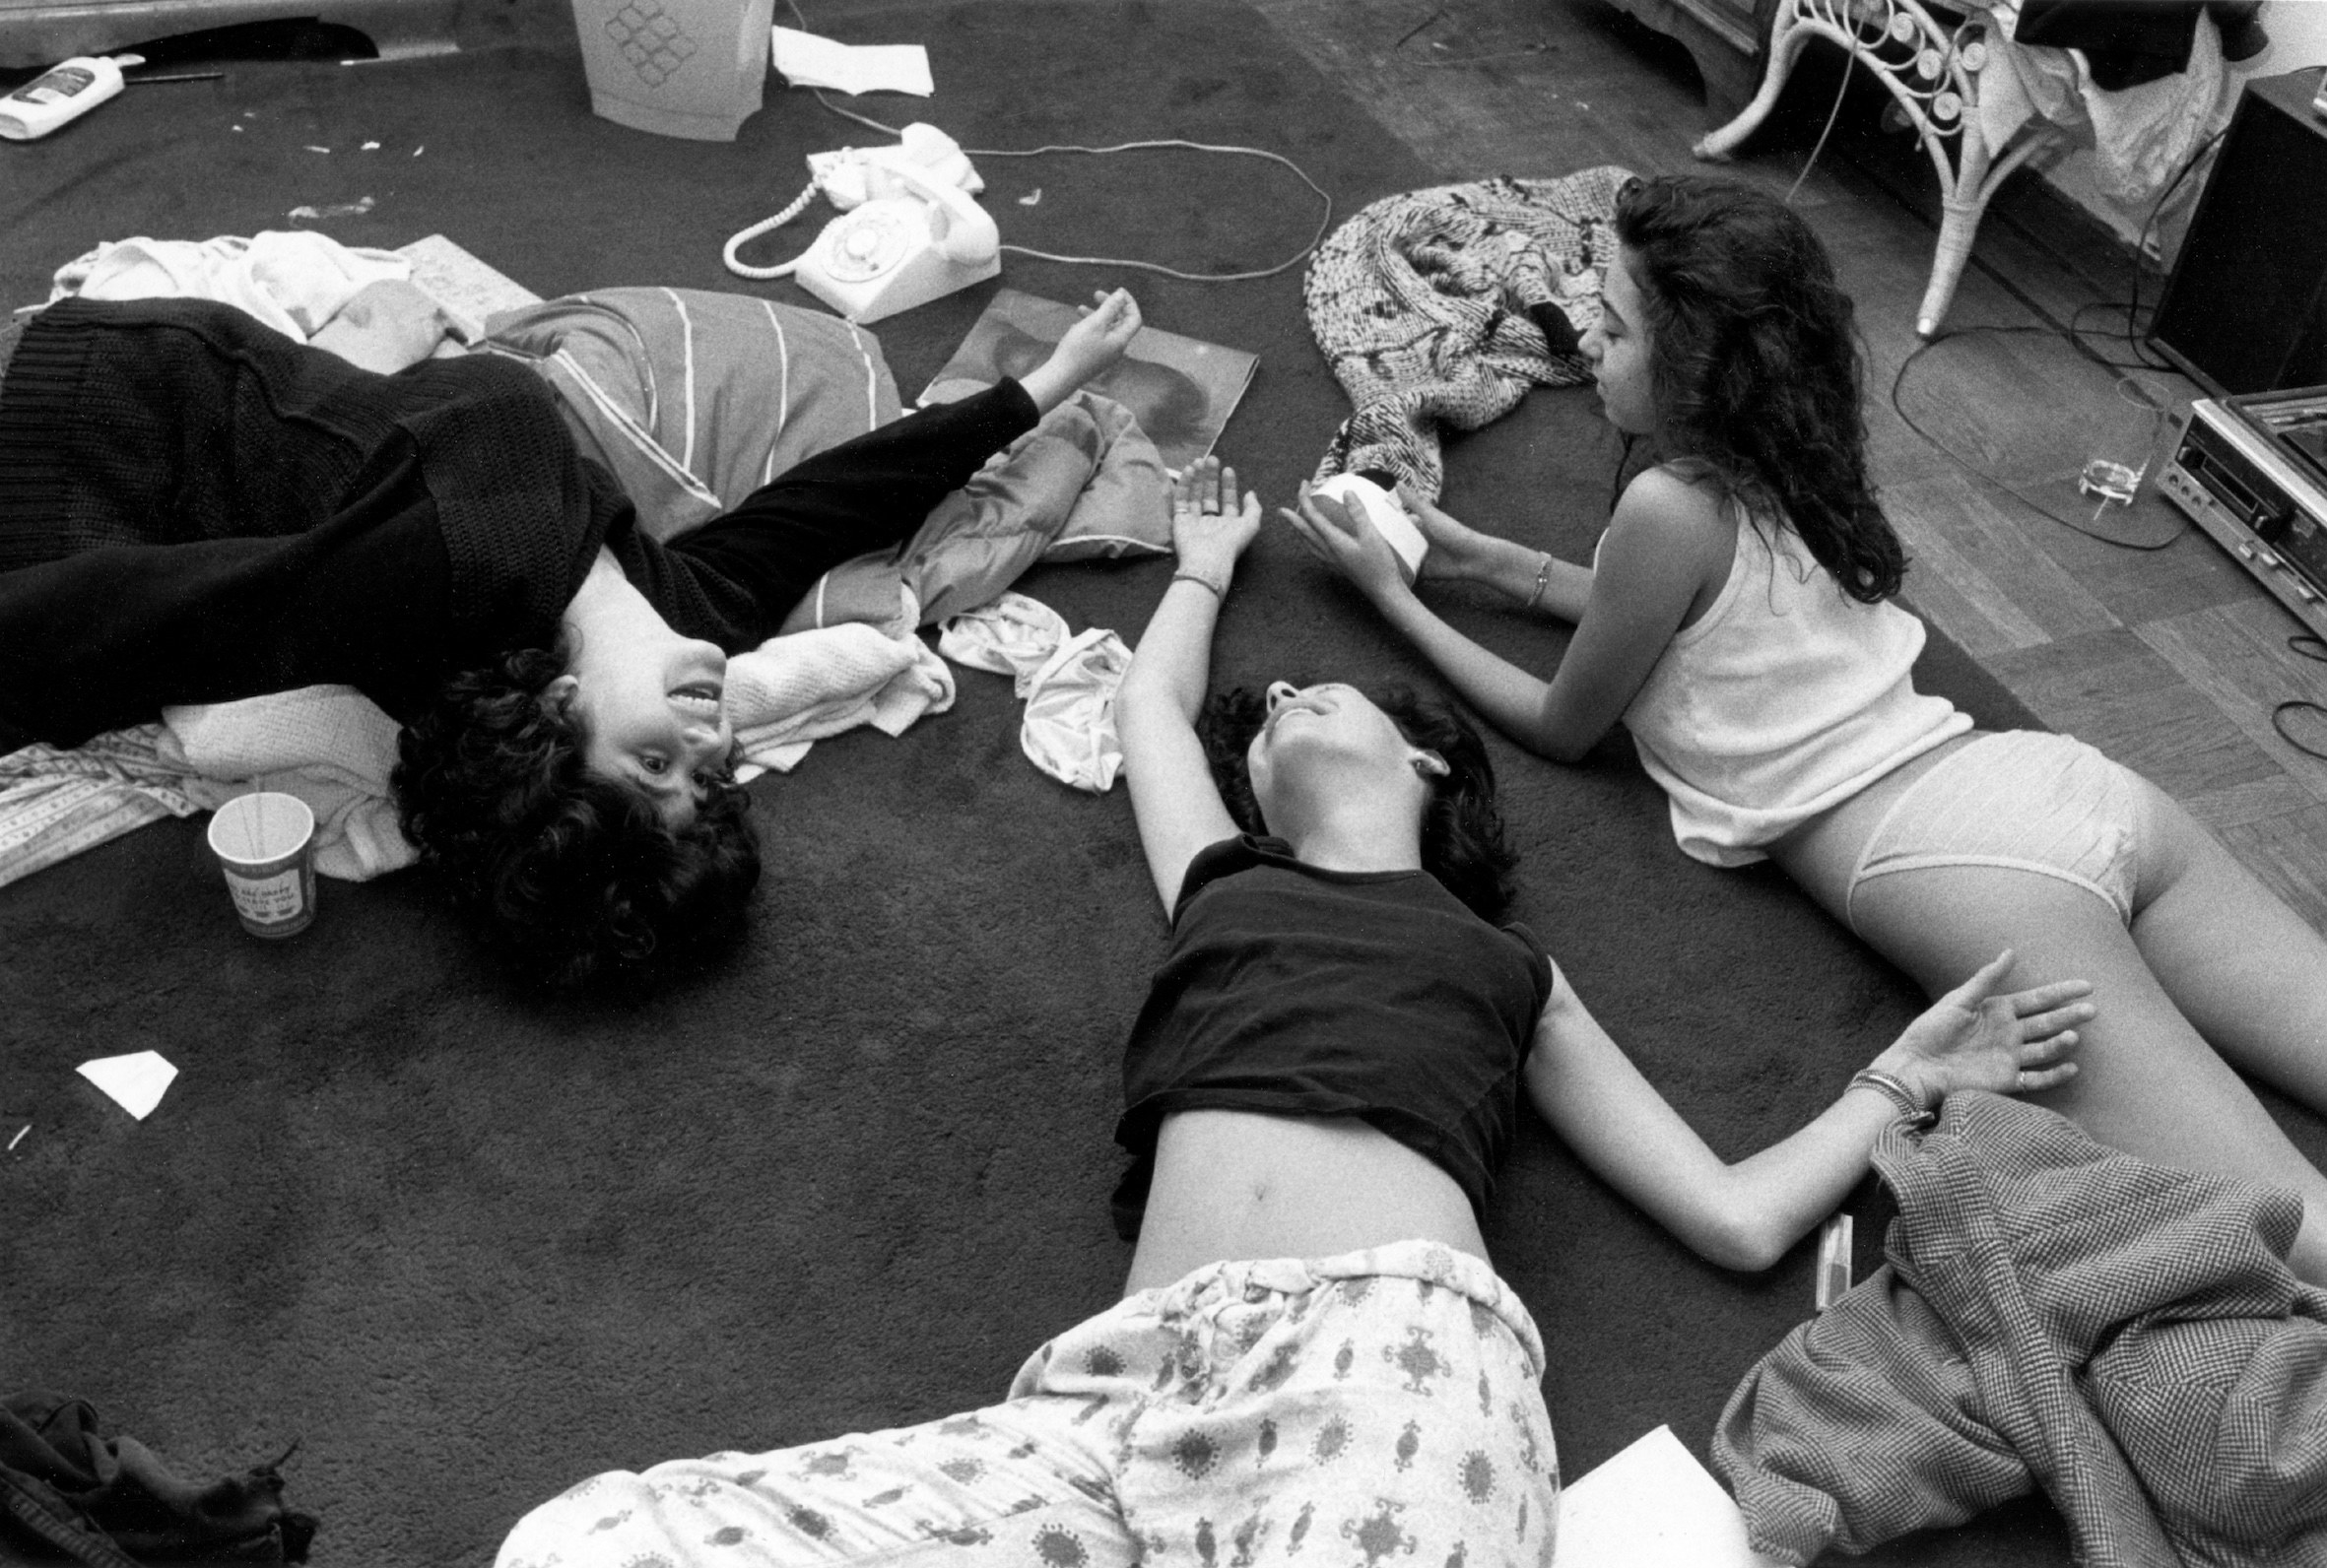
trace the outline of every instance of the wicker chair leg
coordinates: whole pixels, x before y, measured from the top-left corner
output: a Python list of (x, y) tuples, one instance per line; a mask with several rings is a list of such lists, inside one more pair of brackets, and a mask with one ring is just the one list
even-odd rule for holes
[(1968, 199), (1951, 196), (1943, 200), (1943, 217), (1928, 285), (1917, 313), (1916, 330), (1920, 338), (1934, 338), (1947, 313), (1973, 244), (1989, 194), (1984, 189)]

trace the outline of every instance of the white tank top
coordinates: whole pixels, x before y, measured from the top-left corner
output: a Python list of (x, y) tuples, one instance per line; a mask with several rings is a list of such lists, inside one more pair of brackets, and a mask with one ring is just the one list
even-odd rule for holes
[(1849, 598), (1791, 529), (1743, 520), (1727, 583), (1705, 615), (1675, 636), (1623, 716), (1645, 769), (1668, 794), (1674, 833), (1683, 851), (1702, 862), (1734, 867), (1766, 858), (1760, 847), (1848, 798), (1897, 766), (1971, 728), (1971, 719), (1943, 697), (1915, 693), (1908, 672), (1926, 640), (1922, 621), (1889, 602), (1870, 605)]

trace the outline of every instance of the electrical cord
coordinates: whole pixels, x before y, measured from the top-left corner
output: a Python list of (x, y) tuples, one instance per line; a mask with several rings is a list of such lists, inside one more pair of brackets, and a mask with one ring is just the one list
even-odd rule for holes
[[(1986, 485), (2011, 495), (2023, 505), (2064, 528), (2117, 548), (2144, 553), (2165, 550), (2177, 542), (2188, 529), (2187, 518), (2179, 519), (2171, 533), (2160, 540), (2126, 539), (2064, 516), (2039, 502), (2015, 486), (1971, 462), (1929, 431), (1907, 412), (1900, 397), (1910, 368), (1926, 355), (1946, 343), (1977, 334), (2065, 336), (2065, 330), (2056, 321), (2044, 326), (1982, 325), (1950, 331), (1921, 343), (1903, 359), (1891, 383), (1889, 398), (1894, 413), (1912, 432), (1957, 467)], [(2154, 459), (2159, 429), (2167, 413), (2166, 406), (2143, 386), (2120, 374), (2115, 383), (2119, 397), (2153, 411), (2149, 452)], [(2136, 483), (2145, 478), (2150, 461), (2146, 458)], [(2108, 503), (2104, 498), (2093, 521), (2096, 522)]]
[(2227, 135), (2227, 125), (2207, 138), (2183, 163), (2153, 203), (2136, 237), (2129, 294), (2124, 309), (2124, 339), (2135, 359), (2131, 362), (2103, 359), (2082, 343), (2079, 323), (2087, 310), (2113, 308), (2113, 301), (2090, 301), (2072, 314), (2068, 330), (2079, 339), (2079, 346), (2098, 362), (2117, 369), (2142, 368), (2178, 373), (2175, 366), (2153, 359), (2140, 347), (2147, 331), (2137, 326), (2140, 309), (2142, 266), (2148, 252), (2149, 239), (2165, 206), (2184, 181)]
[(1278, 275), (1305, 261), (1325, 238), (1333, 216), (1333, 198), (1300, 167), (1280, 154), (1243, 146), (1200, 143), (1181, 139), (1154, 139), (1097, 147), (1058, 144), (1023, 150), (964, 149), (965, 155), (974, 158), (1030, 158), (1061, 153), (1102, 155), (1136, 151), (1180, 149), (1209, 153), (1250, 156), (1274, 162), (1293, 171), (1321, 201), (1322, 209), (1316, 229), (1301, 249), (1288, 259), (1263, 269), (1222, 274), (1195, 274), (1145, 260), (1063, 255), (1006, 242), (1001, 250), (1036, 259), (1068, 264), (1131, 268), (1185, 281), (1209, 283), (1255, 281)]
[[(2299, 738), (2289, 728), (2288, 715), (2307, 712), (2318, 721), (2327, 721), (2327, 706), (2313, 700), (2297, 698), (2282, 701), (2273, 708), (2271, 718), (2274, 730), (2281, 738), (2297, 751), (2314, 758), (2327, 759), (2327, 750)], [(2327, 663), (2327, 642), (2315, 633), (2291, 634), (2287, 639), (2288, 648), (2299, 656), (2316, 662)]]
[[(1063, 264), (1127, 268), (1195, 283), (1224, 283), (1256, 281), (1280, 275), (1306, 260), (1326, 236), (1334, 211), (1333, 197), (1298, 165), (1284, 156), (1258, 148), (1203, 143), (1174, 138), (1135, 141), (1101, 147), (1057, 144), (1024, 150), (963, 149), (968, 158), (1031, 158), (1062, 153), (1097, 156), (1149, 150), (1185, 150), (1216, 154), (1249, 156), (1276, 163), (1291, 170), (1322, 201), (1318, 225), (1308, 241), (1294, 256), (1267, 268), (1221, 274), (1193, 273), (1139, 259), (1064, 255), (1007, 242), (998, 247), (1004, 252)], [(822, 88), (809, 89), (818, 102), (831, 113), (893, 137), (901, 137), (901, 129), (833, 102)], [(775, 218), (764, 222), (736, 239), (764, 233), (786, 223), (804, 209), (811, 191)], [(802, 32), (811, 31), (796, 0), (786, 0), (787, 8)]]
[(1790, 207), (1826, 146), (1834, 127), (1852, 78), (1857, 56), (1855, 49), (1845, 52), (1844, 70), (1825, 123), (1819, 136), (1801, 169), (1785, 194), (1782, 205)]

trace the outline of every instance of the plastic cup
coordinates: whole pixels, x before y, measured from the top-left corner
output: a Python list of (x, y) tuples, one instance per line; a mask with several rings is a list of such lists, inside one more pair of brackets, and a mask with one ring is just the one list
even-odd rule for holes
[(312, 856), (315, 820), (310, 808), (295, 795), (261, 791), (234, 798), (217, 810), (207, 831), (208, 844), (219, 863), (244, 929), (261, 938), (282, 939), (302, 931), (312, 922), (316, 895)]
[(700, 140), (734, 141), (743, 121), (762, 106), (771, 43), (772, 0), (571, 0), (594, 112), (632, 129)]

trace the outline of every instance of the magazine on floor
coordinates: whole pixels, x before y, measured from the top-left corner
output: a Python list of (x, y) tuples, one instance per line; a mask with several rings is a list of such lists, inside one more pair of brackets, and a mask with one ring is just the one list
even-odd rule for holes
[[(1209, 453), (1255, 372), (1257, 355), (1144, 326), (1120, 362), (1089, 381), (1087, 387), (1129, 408), (1158, 448), (1165, 465), (1176, 471)], [(959, 400), (989, 387), (1004, 376), (1022, 376), (1041, 362), (1080, 314), (1074, 306), (1005, 288), (994, 296), (958, 350), (917, 398), (922, 406)]]

